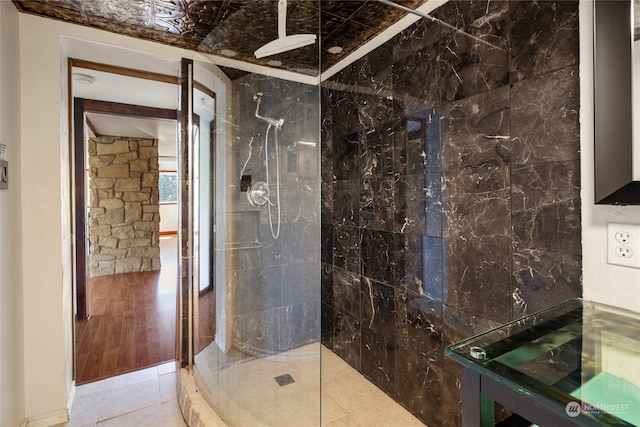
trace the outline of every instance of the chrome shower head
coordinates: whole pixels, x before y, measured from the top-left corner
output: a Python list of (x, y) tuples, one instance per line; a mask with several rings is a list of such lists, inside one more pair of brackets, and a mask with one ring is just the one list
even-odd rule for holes
[(303, 34), (287, 35), (286, 33), (287, 9), (287, 0), (278, 0), (278, 38), (262, 46), (253, 53), (257, 59), (288, 51), (309, 45), (316, 42), (316, 34)]
[(265, 121), (272, 126), (276, 127), (277, 129), (281, 129), (284, 122), (283, 118), (277, 120), (267, 117), (261, 116), (259, 113), (260, 105), (263, 94), (262, 92), (259, 92), (254, 95), (254, 99), (257, 103), (255, 114), (255, 117)]

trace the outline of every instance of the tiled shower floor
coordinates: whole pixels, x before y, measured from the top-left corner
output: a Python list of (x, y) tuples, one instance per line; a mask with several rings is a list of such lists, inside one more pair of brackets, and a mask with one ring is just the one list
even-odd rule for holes
[(423, 423), (350, 366), (338, 356), (323, 346), (322, 351), (322, 425), (334, 427), (341, 426), (401, 426), (405, 427), (424, 426)]
[[(317, 393), (319, 373), (317, 360), (297, 361), (283, 361), (269, 358), (247, 360), (223, 370), (225, 388), (232, 388), (232, 393), (219, 396), (225, 404), (243, 408), (237, 427), (257, 427), (267, 425), (281, 427), (288, 425), (299, 427), (320, 425), (319, 407)], [(78, 387), (69, 422), (55, 427), (147, 427), (185, 427), (177, 403), (175, 362), (166, 364), (84, 385)], [(398, 427), (424, 426), (421, 422), (328, 349), (322, 346), (322, 427), (355, 427), (359, 426)], [(221, 371), (213, 372), (204, 366), (208, 361), (200, 354), (201, 373), (205, 381), (213, 381), (212, 375), (221, 375)], [(279, 378), (285, 384), (280, 386), (274, 378), (289, 374), (291, 378)], [(309, 352), (309, 347), (294, 351)]]
[[(230, 363), (223, 369), (215, 369), (225, 363), (226, 356), (217, 354), (215, 344), (196, 357), (196, 365), (203, 380), (208, 384), (216, 384), (211, 390), (199, 389), (211, 401), (220, 402), (227, 407), (236, 408), (233, 425), (246, 426), (310, 427), (321, 425), (325, 427), (349, 427), (356, 426), (403, 427), (424, 426), (424, 424), (327, 348), (321, 345), (322, 359), (321, 406), (318, 397), (320, 367), (316, 356), (318, 343), (307, 346), (273, 358), (269, 357)], [(278, 385), (281, 379), (285, 379), (286, 385)]]

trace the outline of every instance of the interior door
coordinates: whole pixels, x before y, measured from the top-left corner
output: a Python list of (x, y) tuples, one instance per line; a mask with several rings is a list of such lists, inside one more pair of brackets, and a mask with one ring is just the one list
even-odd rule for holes
[(192, 363), (194, 354), (212, 342), (214, 338), (215, 318), (214, 265), (215, 229), (215, 172), (213, 164), (215, 140), (216, 96), (213, 90), (211, 71), (205, 66), (186, 59), (182, 61), (181, 90), (181, 133), (179, 171), (181, 208), (179, 219), (180, 262), (182, 327), (181, 351), (183, 366)]

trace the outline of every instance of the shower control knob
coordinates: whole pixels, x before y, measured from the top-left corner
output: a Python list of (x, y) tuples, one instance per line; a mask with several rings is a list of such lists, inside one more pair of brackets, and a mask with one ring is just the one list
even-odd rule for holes
[(268, 203), (271, 204), (270, 199), (269, 201), (270, 192), (269, 188), (266, 182), (262, 181), (258, 181), (251, 185), (246, 192), (249, 203), (253, 206), (258, 207), (263, 206)]

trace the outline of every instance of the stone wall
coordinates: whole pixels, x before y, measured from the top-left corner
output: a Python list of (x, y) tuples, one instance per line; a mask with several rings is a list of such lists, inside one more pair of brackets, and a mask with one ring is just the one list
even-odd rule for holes
[(110, 136), (99, 136), (89, 140), (89, 194), (90, 277), (155, 270), (160, 270), (159, 226), (158, 163), (158, 140)]

